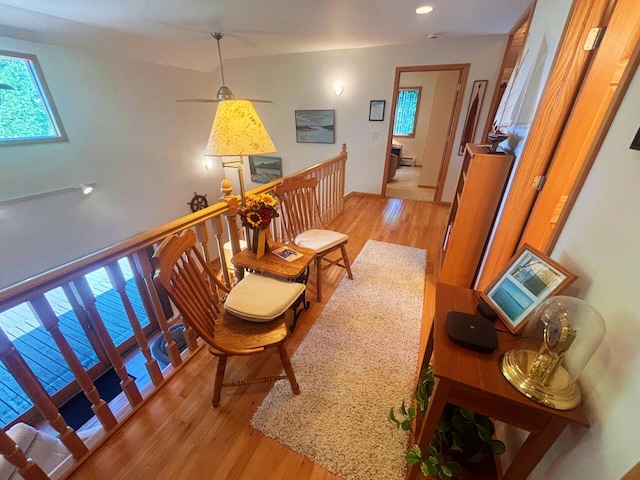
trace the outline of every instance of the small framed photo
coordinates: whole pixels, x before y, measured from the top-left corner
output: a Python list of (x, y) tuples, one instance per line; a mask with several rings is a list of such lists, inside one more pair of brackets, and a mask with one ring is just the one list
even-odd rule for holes
[(371, 100), (370, 103), (369, 117), (369, 121), (383, 121), (384, 119), (385, 104), (385, 100)]
[(297, 143), (335, 143), (334, 139), (335, 119), (335, 110), (295, 110), (296, 140)]
[(268, 183), (277, 179), (282, 178), (282, 162), (280, 157), (258, 156), (249, 156), (249, 162), (251, 178), (252, 181), (258, 183)]
[(493, 308), (511, 333), (517, 333), (524, 327), (529, 316), (542, 301), (551, 296), (559, 294), (577, 278), (576, 276), (551, 259), (525, 243), (510, 260), (507, 266), (489, 286), (481, 294), (482, 299)]

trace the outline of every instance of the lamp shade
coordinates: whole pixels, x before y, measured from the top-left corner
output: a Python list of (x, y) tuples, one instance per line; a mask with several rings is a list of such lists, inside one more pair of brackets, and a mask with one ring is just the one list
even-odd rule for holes
[(277, 150), (251, 102), (246, 100), (238, 100), (232, 99), (219, 102), (204, 155), (219, 156), (231, 156), (254, 155), (272, 153)]

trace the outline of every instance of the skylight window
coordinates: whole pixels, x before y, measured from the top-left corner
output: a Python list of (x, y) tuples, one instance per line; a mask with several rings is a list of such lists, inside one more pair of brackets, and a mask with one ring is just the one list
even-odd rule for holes
[(36, 56), (0, 50), (0, 145), (66, 140), (67, 138), (48, 90)]

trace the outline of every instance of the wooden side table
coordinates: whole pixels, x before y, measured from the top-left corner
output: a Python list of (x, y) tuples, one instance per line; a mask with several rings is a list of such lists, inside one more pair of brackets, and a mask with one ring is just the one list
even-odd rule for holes
[[(269, 241), (269, 251), (259, 258), (248, 249), (245, 248), (231, 258), (231, 262), (235, 267), (245, 269), (249, 271), (270, 275), (287, 280), (296, 281), (306, 284), (309, 273), (309, 267), (315, 258), (316, 254), (315, 250), (310, 249), (297, 246), (289, 246), (294, 250), (302, 254), (303, 256), (291, 262), (289, 262), (272, 253), (271, 251), (286, 245), (279, 242)], [(309, 303), (306, 299), (306, 288), (300, 298), (294, 305), (294, 321), (290, 328), (294, 330), (298, 317), (301, 312), (298, 308), (301, 304), (304, 310), (308, 309)]]
[[(569, 423), (585, 426), (590, 426), (581, 405), (574, 409), (565, 411), (548, 408), (529, 399), (515, 389), (503, 376), (500, 369), (500, 358), (503, 353), (516, 347), (518, 339), (510, 334), (498, 332), (499, 348), (491, 354), (477, 352), (453, 343), (448, 336), (446, 326), (446, 316), (449, 311), (458, 311), (475, 314), (477, 302), (474, 290), (438, 283), (436, 290), (435, 314), (428, 337), (426, 350), (422, 362), (422, 368), (426, 368), (433, 353), (433, 365), (435, 385), (427, 410), (417, 426), (417, 442), (422, 452), (426, 452), (446, 403), (451, 403), (528, 431), (529, 435), (514, 457), (512, 463), (501, 478), (505, 480), (524, 480), (530, 473)], [(420, 478), (419, 468), (413, 466), (408, 473), (408, 479)], [(499, 319), (496, 325), (499, 329)]]

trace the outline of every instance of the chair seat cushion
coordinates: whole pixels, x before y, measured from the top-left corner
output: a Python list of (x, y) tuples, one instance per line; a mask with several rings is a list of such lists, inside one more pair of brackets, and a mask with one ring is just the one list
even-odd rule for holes
[(320, 253), (347, 241), (349, 237), (342, 233), (330, 230), (312, 229), (301, 233), (295, 239), (294, 243), (302, 247), (313, 249)]
[(305, 291), (305, 285), (297, 282), (281, 280), (260, 274), (249, 274), (230, 290), (224, 304), (226, 310), (243, 319), (256, 322), (268, 322), (283, 314), (297, 299)]

